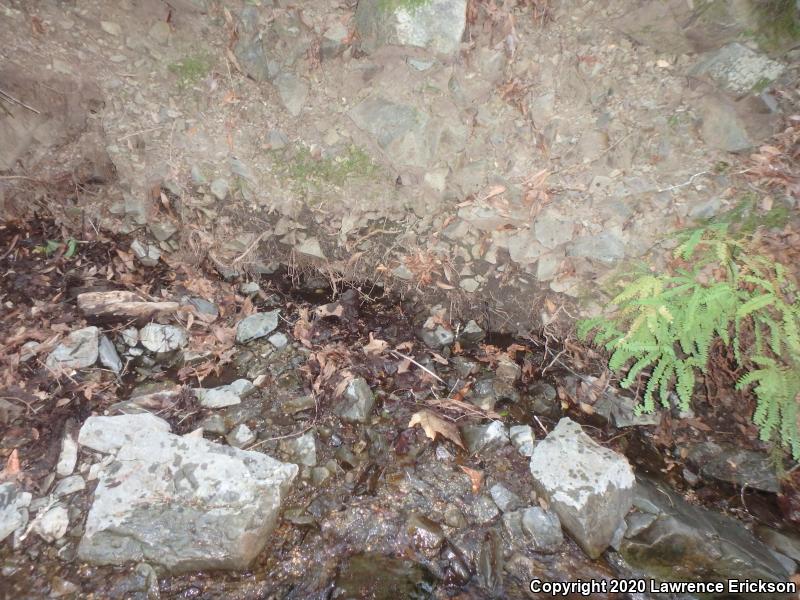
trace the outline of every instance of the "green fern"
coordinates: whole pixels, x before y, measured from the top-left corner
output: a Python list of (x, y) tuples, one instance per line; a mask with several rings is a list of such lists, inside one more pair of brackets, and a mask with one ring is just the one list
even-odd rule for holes
[[(726, 222), (686, 232), (674, 252), (675, 256), (692, 263), (691, 269), (678, 270), (673, 274), (645, 275), (627, 284), (609, 304), (610, 314), (580, 322), (577, 333), (582, 340), (590, 339), (610, 352), (609, 369), (625, 373), (620, 385), (627, 389), (641, 376), (648, 378), (637, 412), (653, 412), (657, 395), (661, 406), (669, 407), (669, 392), (674, 389), (682, 409), (690, 406), (698, 372), (706, 373), (712, 346), (719, 340), (727, 347), (732, 347), (735, 359), (747, 372), (736, 384), (737, 389), (752, 388), (758, 402), (753, 418), (764, 441), (778, 440), (800, 459), (800, 434), (797, 423), (800, 388), (800, 295), (781, 264), (751, 251), (748, 237), (732, 235)], [(752, 333), (746, 340), (741, 339), (744, 331)]]

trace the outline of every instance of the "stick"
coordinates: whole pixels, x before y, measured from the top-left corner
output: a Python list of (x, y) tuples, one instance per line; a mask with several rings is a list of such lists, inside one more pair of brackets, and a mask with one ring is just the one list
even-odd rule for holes
[(7, 93), (4, 90), (0, 89), (0, 94), (12, 102), (37, 114), (41, 114), (40, 111), (28, 105)]
[(415, 365), (439, 381), (446, 385), (446, 382), (433, 372), (410, 357), (403, 354), (394, 350), (390, 350), (390, 352), (398, 357), (408, 360)]

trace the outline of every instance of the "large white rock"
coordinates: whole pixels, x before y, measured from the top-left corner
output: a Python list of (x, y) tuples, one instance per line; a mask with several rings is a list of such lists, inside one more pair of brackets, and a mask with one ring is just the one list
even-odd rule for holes
[(27, 507), (30, 505), (32, 497), (30, 493), (24, 491), (16, 484), (12, 482), (0, 484), (0, 542), (10, 535), (16, 530), (26, 525), (28, 521), (28, 514)]
[(174, 572), (208, 569), (245, 569), (266, 544), (277, 520), (281, 502), (299, 471), (296, 465), (282, 463), (261, 453), (244, 451), (193, 437), (182, 437), (160, 431), (145, 430), (119, 449), (115, 461), (102, 471), (78, 550), (79, 559), (98, 564), (121, 564), (131, 561), (157, 563)]
[(598, 444), (582, 431), (580, 425), (568, 418), (563, 418), (549, 435), (536, 445), (531, 458), (530, 467), (536, 491), (547, 500), (558, 515), (564, 528), (591, 558), (597, 558), (609, 545), (616, 531), (632, 505), (635, 482), (634, 474), (626, 458)]
[(466, 24), (467, 0), (360, 0), (355, 15), (356, 27), (364, 49), (370, 52), (384, 45), (396, 45), (421, 47), (443, 55), (455, 55), (458, 51)]
[(81, 428), (78, 437), (78, 443), (95, 451), (106, 453), (114, 452), (127, 443), (131, 443), (145, 432), (153, 431), (170, 432), (170, 426), (168, 422), (150, 413), (139, 413), (114, 416), (93, 416), (88, 418)]
[(97, 362), (99, 353), (99, 336), (100, 332), (97, 327), (91, 326), (71, 332), (50, 354), (45, 361), (46, 366), (53, 371), (64, 369), (68, 370), (85, 368), (93, 365)]

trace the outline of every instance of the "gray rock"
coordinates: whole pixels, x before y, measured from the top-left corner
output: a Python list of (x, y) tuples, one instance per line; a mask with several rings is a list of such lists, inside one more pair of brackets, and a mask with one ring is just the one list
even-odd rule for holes
[(72, 474), (77, 463), (78, 451), (78, 447), (73, 434), (70, 430), (66, 431), (62, 440), (61, 449), (56, 467), (56, 474), (60, 477), (64, 477)]
[(518, 425), (510, 427), (510, 432), (509, 436), (512, 443), (521, 455), (528, 457), (532, 455), (535, 444), (535, 439), (533, 429), (527, 425)]
[(185, 299), (186, 303), (193, 307), (198, 312), (211, 318), (216, 319), (219, 315), (219, 310), (216, 304), (200, 297), (190, 297)]
[(510, 512), (516, 510), (524, 504), (518, 496), (503, 485), (499, 483), (491, 487), (489, 491), (492, 498), (495, 503), (502, 512)]
[(151, 323), (143, 327), (139, 332), (139, 339), (142, 345), (148, 350), (155, 353), (164, 353), (174, 351), (184, 347), (188, 342), (188, 336), (186, 330), (180, 327), (169, 325), (164, 325), (155, 323)]
[(109, 417), (103, 416), (92, 416), (85, 421), (79, 432), (78, 443), (93, 450), (104, 453), (114, 452), (127, 443), (131, 443), (140, 435), (146, 432), (153, 431), (170, 432), (170, 426), (168, 422), (150, 413), (130, 414)]
[[(732, 518), (686, 502), (680, 495), (667, 488), (641, 479), (635, 487), (634, 506), (646, 506), (648, 510), (638, 512), (657, 517), (647, 526), (638, 527), (635, 535), (627, 533), (620, 547), (620, 553), (627, 563), (646, 577), (665, 579), (663, 565), (668, 564), (671, 573), (679, 573), (682, 581), (725, 581), (730, 579), (772, 582), (786, 581), (786, 573), (782, 564), (773, 556), (772, 552), (738, 521)], [(777, 598), (786, 596), (758, 594), (758, 598)]]
[(148, 228), (155, 239), (160, 242), (164, 242), (174, 235), (178, 230), (176, 225), (169, 221), (156, 221), (158, 222), (149, 223)]
[(493, 421), (489, 423), (481, 425), (468, 425), (462, 426), (460, 430), (468, 450), (472, 454), (491, 450), (506, 444), (509, 442), (508, 435), (505, 425), (499, 421)]
[(243, 448), (255, 441), (256, 437), (255, 433), (245, 424), (241, 423), (231, 430), (226, 437), (227, 442), (232, 446), (236, 448)]
[(286, 135), (278, 129), (273, 129), (268, 132), (267, 137), (267, 142), (272, 150), (278, 150), (282, 149), (286, 147), (288, 143), (288, 139)]
[(360, 377), (356, 377), (347, 386), (343, 394), (342, 400), (334, 412), (344, 421), (352, 423), (365, 423), (371, 412), (375, 402), (373, 393), (366, 381)]
[(60, 369), (80, 369), (90, 367), (97, 362), (99, 354), (99, 340), (100, 332), (98, 328), (91, 326), (71, 332), (48, 356), (45, 362), (47, 368), (56, 371)]
[(23, 491), (16, 483), (10, 482), (0, 484), (0, 543), (15, 531), (25, 526), (28, 521), (28, 511), (27, 509), (30, 505), (32, 497), (30, 493)]
[(690, 76), (707, 75), (727, 91), (740, 95), (761, 91), (768, 85), (783, 74), (786, 66), (739, 43), (732, 43), (712, 52), (690, 70)]
[(501, 513), (494, 502), (489, 496), (481, 495), (468, 505), (467, 509), (473, 522), (480, 525), (486, 524), (496, 518)]
[(527, 391), (530, 398), (531, 407), (534, 414), (553, 419), (557, 419), (561, 417), (562, 413), (561, 403), (557, 395), (556, 389), (551, 385), (545, 382), (537, 381), (530, 385)]
[(449, 329), (439, 324), (434, 330), (426, 329), (422, 328), (419, 332), (419, 338), (430, 348), (435, 350), (440, 349), (453, 343), (455, 339), (453, 332)]
[(557, 514), (552, 511), (547, 511), (539, 507), (530, 507), (522, 511), (522, 530), (531, 538), (533, 550), (539, 552), (555, 552), (563, 543), (563, 534), (560, 521)]
[(335, 21), (323, 34), (320, 50), (324, 59), (329, 59), (334, 58), (342, 53), (346, 49), (348, 41), (350, 37), (350, 32), (346, 26), (339, 21)]
[(619, 394), (613, 389), (609, 388), (598, 401), (594, 404), (595, 412), (601, 416), (605, 417), (611, 424), (618, 428), (637, 426), (650, 426), (657, 425), (660, 421), (660, 414), (657, 412), (638, 415), (635, 412), (638, 403), (633, 399)]
[(608, 547), (616, 530), (632, 504), (635, 479), (631, 468), (625, 457), (599, 445), (583, 432), (580, 425), (564, 417), (545, 439), (538, 443), (531, 458), (530, 466), (536, 491), (547, 500), (560, 519), (563, 526), (591, 558), (597, 558)]
[(86, 485), (84, 478), (79, 474), (75, 474), (60, 480), (51, 494), (57, 498), (75, 493), (84, 489), (85, 489)]
[(728, 103), (722, 102), (715, 98), (709, 98), (699, 103), (698, 109), (702, 122), (700, 128), (700, 134), (704, 142), (712, 147), (729, 152), (740, 152), (751, 148), (754, 143), (745, 123), (737, 113), (735, 107)]
[(273, 345), (276, 349), (280, 349), (284, 348), (288, 345), (289, 341), (288, 337), (283, 332), (279, 332), (272, 335), (268, 338), (269, 343)]
[(472, 278), (466, 278), (461, 280), (459, 284), (461, 288), (468, 293), (472, 293), (476, 291), (480, 288), (480, 283), (476, 279)]
[(289, 72), (298, 60), (305, 59), (314, 39), (310, 30), (302, 21), (296, 11), (273, 11), (274, 9), (265, 7), (245, 6), (240, 13), (240, 25), (238, 29), (238, 41), (234, 49), (234, 53), (245, 72), (258, 81), (270, 81), (282, 71)]
[(305, 80), (291, 73), (280, 73), (273, 81), (283, 105), (290, 114), (295, 117), (299, 116), (306, 102), (309, 91), (309, 85)]
[(98, 350), (100, 363), (114, 372), (118, 374), (122, 372), (123, 366), (122, 362), (113, 344), (107, 336), (102, 335), (99, 341)]
[(229, 425), (227, 424), (224, 416), (218, 413), (214, 413), (205, 418), (199, 423), (199, 427), (203, 429), (206, 432), (218, 435), (225, 435), (228, 431)]
[(281, 445), (282, 450), (288, 454), (291, 462), (300, 466), (304, 466), (313, 467), (317, 465), (316, 444), (316, 440), (313, 431), (309, 431), (299, 437), (283, 441)]
[(221, 201), (225, 200), (228, 195), (230, 188), (229, 184), (227, 180), (223, 178), (216, 178), (211, 182), (210, 189), (211, 193), (215, 196), (217, 200)]
[(542, 253), (546, 252), (547, 249), (535, 239), (534, 233), (530, 230), (523, 230), (511, 236), (508, 241), (508, 249), (511, 260), (522, 266), (528, 265), (536, 261)]
[(374, 96), (366, 99), (351, 109), (348, 114), (357, 126), (372, 137), (377, 144), (386, 154), (396, 168), (409, 167), (425, 168), (432, 162), (438, 132), (429, 115), (410, 105), (394, 103), (379, 96)]
[(424, 48), (443, 55), (453, 55), (458, 52), (466, 24), (466, 14), (467, 0), (428, 0), (424, 2), (396, 2), (384, 0), (361, 0), (358, 4), (355, 17), (357, 31), (362, 42), (362, 47), (370, 53), (381, 46), (388, 45), (414, 46)]
[(579, 237), (570, 244), (567, 249), (568, 256), (589, 258), (607, 264), (611, 264), (624, 258), (625, 256), (625, 245), (617, 236), (610, 232), (603, 232), (596, 235), (588, 235)]
[(39, 512), (31, 524), (31, 530), (47, 542), (52, 543), (62, 538), (66, 533), (69, 526), (69, 517), (67, 509), (60, 504), (56, 504)]
[(238, 323), (236, 331), (236, 343), (243, 344), (252, 340), (264, 337), (270, 334), (277, 328), (279, 320), (280, 308), (272, 311), (250, 315)]
[(261, 286), (256, 282), (253, 281), (249, 282), (245, 282), (241, 283), (239, 287), (239, 291), (243, 294), (250, 296), (261, 292)]
[(297, 251), (302, 254), (316, 258), (323, 259), (327, 259), (320, 245), (319, 240), (315, 237), (311, 237), (306, 239), (298, 246)]
[(779, 552), (797, 562), (800, 563), (800, 537), (789, 532), (781, 532), (765, 526), (757, 526), (755, 530), (757, 536), (767, 545), (775, 551)]
[(138, 329), (134, 328), (128, 328), (121, 332), (122, 337), (125, 344), (131, 347), (137, 346), (139, 339), (139, 334)]
[(703, 478), (731, 483), (738, 488), (743, 486), (771, 493), (780, 493), (780, 482), (775, 472), (773, 464), (768, 454), (749, 450), (728, 444), (719, 444), (715, 442), (703, 442), (689, 445), (687, 458), (689, 462), (699, 469), (700, 474)]
[(102, 30), (111, 35), (116, 36), (120, 36), (122, 33), (122, 28), (118, 23), (109, 21), (101, 21), (100, 24)]
[(240, 404), (242, 400), (256, 389), (254, 385), (246, 379), (238, 379), (230, 384), (216, 387), (217, 388), (200, 388), (193, 390), (199, 404), (206, 408), (221, 408)]
[(563, 254), (554, 252), (552, 253), (545, 254), (539, 257), (536, 268), (536, 277), (538, 281), (546, 282), (551, 280), (558, 275), (564, 258)]
[(263, 454), (222, 446), (197, 437), (180, 437), (165, 432), (148, 430), (140, 433), (135, 440), (121, 447), (114, 462), (102, 472), (78, 550), (78, 558), (96, 564), (120, 564), (132, 561), (143, 561), (159, 564), (173, 572), (180, 572), (209, 569), (246, 569), (256, 555), (263, 549), (278, 518), (281, 503), (298, 472), (296, 465), (281, 463)]
[(151, 26), (147, 35), (157, 43), (163, 45), (167, 44), (171, 33), (170, 26), (165, 20), (159, 20)]
[(545, 212), (537, 216), (534, 225), (534, 233), (537, 241), (547, 248), (551, 249), (568, 242), (572, 240), (575, 226), (574, 222), (560, 217), (550, 212)]
[(482, 341), (486, 335), (485, 331), (473, 320), (470, 320), (465, 326), (464, 328), (459, 331), (458, 340), (462, 346), (467, 346), (476, 344)]
[(157, 265), (161, 256), (161, 252), (157, 246), (147, 243), (143, 243), (138, 240), (134, 240), (130, 246), (131, 250), (142, 265), (152, 267)]
[(456, 371), (461, 378), (465, 378), (471, 375), (477, 374), (480, 370), (480, 366), (478, 362), (462, 356), (451, 357), (450, 361)]

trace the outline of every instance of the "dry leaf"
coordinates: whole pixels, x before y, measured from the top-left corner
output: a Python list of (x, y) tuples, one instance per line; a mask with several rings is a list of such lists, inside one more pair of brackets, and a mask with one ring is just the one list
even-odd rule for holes
[(482, 485), (484, 477), (484, 472), (463, 466), (460, 466), (460, 469), (470, 478), (472, 486), (472, 491), (475, 495), (478, 493)]
[(14, 449), (11, 453), (8, 459), (5, 467), (0, 473), (0, 481), (8, 480), (14, 478), (20, 471), (20, 463), (18, 455), (18, 450)]
[(426, 410), (422, 410), (412, 415), (408, 427), (412, 427), (419, 424), (423, 429), (427, 437), (434, 441), (438, 434), (448, 439), (463, 449), (465, 448), (461, 440), (461, 436), (455, 424), (444, 420), (433, 412)]
[(340, 303), (331, 303), (324, 305), (320, 306), (314, 309), (314, 313), (317, 317), (321, 318), (328, 317), (333, 317), (342, 318), (344, 311), (344, 306)]
[(430, 353), (433, 360), (438, 363), (444, 365), (448, 365), (449, 363), (446, 359), (437, 353), (432, 351)]
[(380, 354), (385, 351), (389, 344), (386, 341), (375, 338), (372, 332), (369, 332), (369, 343), (363, 347), (363, 351), (367, 354)]
[(582, 411), (587, 414), (594, 414), (595, 410), (593, 406), (584, 402), (579, 402), (579, 406), (581, 410)]

